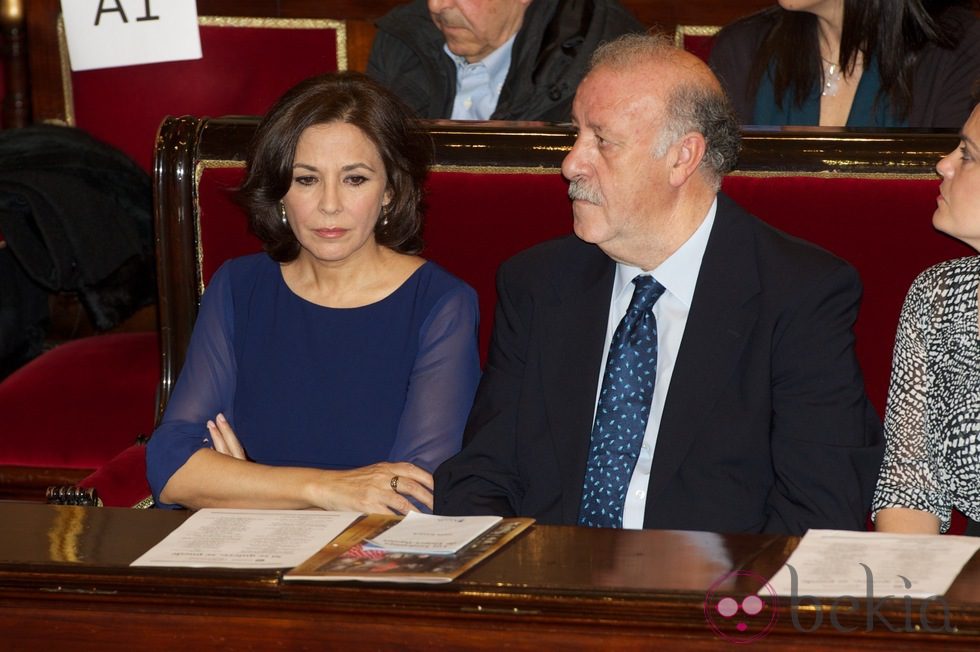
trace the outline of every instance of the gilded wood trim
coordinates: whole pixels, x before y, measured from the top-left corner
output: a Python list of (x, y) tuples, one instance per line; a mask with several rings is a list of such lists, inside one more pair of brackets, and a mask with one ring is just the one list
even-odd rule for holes
[[(57, 33), (62, 86), (62, 92), (64, 104), (64, 118), (63, 123), (69, 126), (75, 126), (75, 118), (73, 92), (71, 77), (70, 60), (68, 50), (63, 17), (59, 11), (57, 22)], [(48, 120), (48, 122), (62, 122), (57, 120)]]
[(152, 495), (151, 495), (144, 498), (131, 507), (134, 509), (148, 509), (154, 506), (154, 501)]
[(764, 171), (741, 171), (737, 169), (725, 176), (757, 178), (797, 178), (801, 177), (831, 179), (841, 178), (879, 180), (925, 180), (934, 179), (938, 181), (939, 177), (935, 174), (919, 173), (900, 173), (886, 172), (878, 173), (835, 171)]
[(244, 168), (246, 164), (243, 160), (204, 159), (197, 162), (194, 172), (194, 180), (192, 192), (193, 201), (195, 244), (195, 257), (198, 300), (203, 295), (205, 288), (203, 276), (203, 251), (201, 245), (201, 223), (200, 219), (201, 213), (199, 194), (200, 183), (205, 169), (214, 168)]
[(464, 165), (442, 165), (438, 164), (430, 167), (430, 172), (454, 172), (480, 174), (536, 174), (543, 175), (560, 173), (560, 167), (533, 167), (511, 166), (492, 166), (476, 165), (472, 166)]
[(683, 49), (684, 39), (687, 36), (713, 36), (721, 30), (721, 26), (689, 25), (676, 25), (674, 35), (674, 42), (676, 46)]
[(330, 19), (298, 18), (245, 17), (238, 16), (199, 16), (198, 21), (200, 26), (261, 28), (270, 29), (313, 29), (317, 30), (334, 29), (336, 46), (338, 70), (347, 70), (348, 66), (347, 45), (347, 27), (345, 21)]

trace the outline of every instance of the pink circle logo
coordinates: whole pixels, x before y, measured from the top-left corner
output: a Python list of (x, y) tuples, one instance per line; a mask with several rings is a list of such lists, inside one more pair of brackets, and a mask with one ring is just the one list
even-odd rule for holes
[(778, 619), (776, 604), (777, 595), (764, 577), (748, 571), (735, 571), (716, 581), (707, 591), (704, 604), (705, 615), (707, 622), (714, 632), (722, 638), (736, 644), (745, 644), (754, 642), (766, 636), (772, 629)]

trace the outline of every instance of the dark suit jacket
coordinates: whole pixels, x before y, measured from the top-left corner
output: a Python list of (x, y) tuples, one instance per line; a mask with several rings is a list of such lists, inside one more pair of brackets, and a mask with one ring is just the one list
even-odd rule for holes
[[(881, 422), (865, 395), (851, 332), (862, 290), (856, 273), (848, 264), (811, 245), (774, 230), (720, 194), (717, 215), (708, 242), (665, 405), (653, 460), (644, 524), (648, 528), (800, 534), (809, 528), (863, 529), (883, 452)], [(463, 451), (440, 466), (435, 475), (436, 513), (526, 515), (551, 524), (576, 524), (588, 452), (615, 265), (599, 248), (569, 236), (531, 248), (502, 265), (498, 273), (498, 302), (488, 363), (466, 428)]]

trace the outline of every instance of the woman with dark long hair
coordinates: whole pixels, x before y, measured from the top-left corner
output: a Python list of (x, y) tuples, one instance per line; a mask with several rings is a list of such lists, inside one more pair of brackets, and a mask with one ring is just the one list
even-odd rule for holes
[(431, 508), (432, 469), (460, 449), (462, 433), (480, 374), (476, 340), (477, 307), (475, 291), (438, 266), (421, 258), (422, 188), (433, 144), (397, 96), (362, 74), (345, 72), (310, 78), (291, 89), (273, 106), (256, 131), (241, 192), (252, 230), (265, 244), (265, 252), (228, 261), (215, 273), (203, 297), (184, 366), (162, 420), (147, 448), (148, 478), (158, 505), (188, 507), (317, 508), (382, 513), (403, 513), (422, 505)]
[(970, 114), (972, 86), (980, 76), (980, 24), (971, 9), (972, 0), (779, 0), (778, 5), (733, 23), (719, 32), (709, 60), (727, 90), (742, 124), (897, 127), (959, 127)]

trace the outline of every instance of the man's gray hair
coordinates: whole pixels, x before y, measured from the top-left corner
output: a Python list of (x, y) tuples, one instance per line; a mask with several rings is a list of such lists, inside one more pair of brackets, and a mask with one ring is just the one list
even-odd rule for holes
[[(700, 166), (718, 187), (723, 176), (735, 167), (741, 143), (739, 126), (727, 96), (718, 88), (700, 83), (696, 81), (678, 83), (665, 99), (666, 113), (663, 127), (653, 154), (658, 157), (664, 155), (670, 146), (687, 133), (696, 132), (705, 136), (706, 150)], [(590, 61), (589, 71), (603, 65), (618, 70), (627, 70), (651, 61), (666, 61), (676, 56), (679, 51), (668, 37), (661, 33), (625, 35), (597, 48)]]

